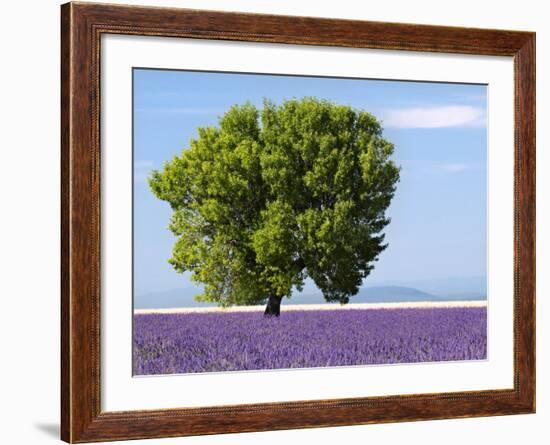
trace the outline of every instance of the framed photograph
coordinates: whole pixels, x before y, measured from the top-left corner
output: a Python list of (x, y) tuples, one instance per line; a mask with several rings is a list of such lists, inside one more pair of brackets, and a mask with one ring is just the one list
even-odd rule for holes
[(62, 118), (61, 439), (71, 443), (528, 413), (535, 412), (535, 33), (525, 32), (69, 2), (61, 7)]

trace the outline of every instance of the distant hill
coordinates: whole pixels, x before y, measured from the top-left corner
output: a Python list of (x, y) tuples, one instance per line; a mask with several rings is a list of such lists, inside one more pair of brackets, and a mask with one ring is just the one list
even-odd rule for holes
[[(390, 285), (385, 286), (367, 286), (360, 289), (359, 293), (351, 298), (349, 302), (360, 303), (407, 302), (430, 301), (482, 300), (486, 298), (482, 293), (467, 292), (445, 295), (435, 295), (413, 287)], [(134, 302), (134, 309), (182, 307), (210, 307), (217, 305), (213, 303), (195, 302), (194, 297), (200, 290), (196, 288), (183, 288), (160, 292), (137, 295)], [(321, 292), (296, 293), (289, 299), (284, 299), (283, 304), (315, 304), (326, 303)]]
[(196, 288), (191, 287), (187, 288), (173, 289), (165, 291), (136, 295), (134, 299), (134, 309), (166, 308), (179, 307), (210, 307), (217, 305), (214, 303), (208, 303), (198, 302), (194, 300), (194, 296), (201, 292), (201, 290)]
[(441, 298), (443, 300), (482, 300), (486, 299), (487, 293), (487, 276), (468, 276), (466, 277), (449, 277), (442, 279), (397, 281), (370, 282), (369, 286), (401, 286), (414, 288)]
[(374, 287), (365, 287), (360, 290), (358, 294), (352, 297), (353, 301), (360, 303), (367, 302), (400, 302), (423, 301), (430, 301), (439, 300), (440, 298), (436, 296), (412, 287), (394, 286), (378, 286)]
[[(404, 302), (427, 301), (439, 301), (440, 298), (414, 288), (399, 286), (377, 286), (375, 287), (365, 287), (361, 288), (358, 294), (350, 298), (350, 302), (357, 303)], [(312, 293), (308, 294), (297, 294), (288, 299), (283, 300), (283, 304), (315, 304), (324, 303), (325, 301), (321, 293)]]

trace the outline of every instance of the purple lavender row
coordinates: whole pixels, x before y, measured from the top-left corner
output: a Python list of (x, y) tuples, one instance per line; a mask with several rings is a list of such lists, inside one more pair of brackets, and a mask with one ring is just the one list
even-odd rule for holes
[(134, 375), (141, 375), (319, 367), (486, 359), (487, 353), (486, 308), (410, 308), (408, 309), (287, 311), (278, 318), (266, 318), (259, 312), (152, 314), (134, 315)]

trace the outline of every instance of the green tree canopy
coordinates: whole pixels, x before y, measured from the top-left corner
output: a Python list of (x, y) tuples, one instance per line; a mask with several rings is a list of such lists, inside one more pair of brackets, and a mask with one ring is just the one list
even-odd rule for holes
[(390, 158), (395, 147), (382, 136), (382, 126), (372, 114), (314, 98), (305, 98), (300, 100), (289, 100), (279, 105), (265, 101), (261, 110), (250, 104), (232, 107), (220, 118), (218, 126), (198, 128), (198, 138), (190, 140), (190, 147), (164, 165), (163, 170), (152, 172), (149, 183), (154, 194), (171, 205), (173, 212), (169, 227), (177, 239), (170, 262), (177, 272), (192, 271), (192, 281), (204, 284), (204, 293), (196, 298), (225, 306), (269, 302), (265, 313), (278, 315), (282, 297), (290, 297), (293, 287), (300, 289), (309, 276), (322, 292), (326, 300), (347, 303), (373, 268), (373, 264), (385, 247), (383, 229), (390, 222), (385, 213), (394, 194), (399, 177), (399, 169)]

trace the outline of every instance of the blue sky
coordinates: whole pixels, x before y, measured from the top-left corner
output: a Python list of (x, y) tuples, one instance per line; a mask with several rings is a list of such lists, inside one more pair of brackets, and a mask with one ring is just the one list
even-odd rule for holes
[[(198, 127), (216, 124), (219, 116), (232, 105), (248, 101), (260, 106), (264, 97), (279, 103), (285, 99), (315, 96), (369, 111), (383, 121), (384, 135), (395, 144), (394, 160), (402, 167), (401, 180), (388, 213), (392, 221), (385, 231), (389, 247), (382, 253), (374, 270), (363, 284), (399, 281), (440, 280), (450, 277), (486, 276), (486, 166), (487, 144), (486, 113), (487, 108), (486, 85), (475, 85), (357, 79), (346, 79), (134, 69), (134, 289), (136, 295), (192, 286), (188, 275), (175, 273), (168, 263), (174, 239), (167, 227), (171, 212), (168, 204), (155, 198), (149, 190), (146, 179), (152, 169), (162, 168), (164, 162), (188, 147), (189, 140), (196, 136)], [(311, 283), (306, 287), (311, 292)]]

